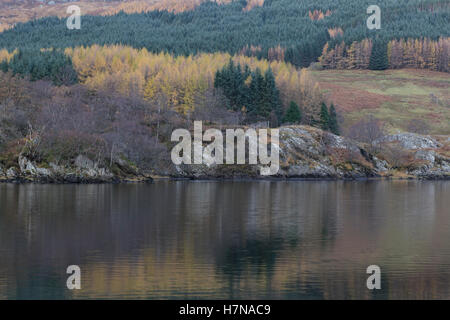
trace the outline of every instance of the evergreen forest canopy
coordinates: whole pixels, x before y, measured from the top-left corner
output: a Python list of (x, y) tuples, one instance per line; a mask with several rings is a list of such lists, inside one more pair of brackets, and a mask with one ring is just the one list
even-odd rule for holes
[(229, 4), (219, 5), (213, 2), (203, 3), (194, 10), (175, 14), (165, 11), (153, 11), (144, 13), (126, 14), (122, 12), (113, 16), (83, 16), (81, 30), (69, 30), (66, 26), (66, 19), (51, 17), (28, 22), (17, 26), (0, 34), (0, 47), (11, 51), (15, 49), (25, 50), (38, 50), (42, 48), (62, 48), (93, 45), (116, 44), (126, 45), (137, 48), (145, 48), (151, 52), (166, 52), (178, 55), (189, 55), (204, 52), (227, 52), (231, 54), (243, 53), (261, 58), (284, 60), (298, 66), (305, 67), (318, 60), (326, 43), (331, 49), (343, 42), (349, 45), (353, 42), (371, 38), (386, 42), (393, 39), (426, 38), (433, 40), (450, 36), (450, 3), (446, 0), (381, 0), (376, 3), (381, 9), (381, 30), (369, 30), (365, 24), (369, 15), (365, 12), (374, 1), (364, 0), (350, 0), (337, 2), (332, 0), (303, 1), (283, 0), (265, 0), (263, 7), (256, 7), (249, 11), (243, 9), (247, 6), (247, 1), (235, 1)]

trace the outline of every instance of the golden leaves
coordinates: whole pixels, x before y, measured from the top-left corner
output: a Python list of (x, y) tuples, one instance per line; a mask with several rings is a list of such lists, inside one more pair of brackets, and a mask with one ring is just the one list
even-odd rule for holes
[(135, 94), (151, 102), (160, 94), (165, 95), (168, 107), (186, 115), (194, 110), (198, 99), (209, 89), (213, 87), (215, 74), (217, 70), (227, 64), (231, 57), (236, 64), (243, 66), (248, 65), (253, 71), (258, 67), (263, 73), (270, 67), (274, 74), (284, 104), (294, 101), (301, 106), (312, 99), (305, 96), (313, 96), (314, 84), (306, 69), (298, 70), (290, 64), (275, 60), (269, 61), (241, 55), (232, 57), (226, 53), (204, 53), (193, 56), (175, 56), (165, 53), (153, 54), (144, 49), (141, 50), (119, 45), (103, 46), (94, 45), (90, 47), (79, 47), (65, 51), (70, 56), (82, 82), (93, 90), (108, 89), (127, 95)]

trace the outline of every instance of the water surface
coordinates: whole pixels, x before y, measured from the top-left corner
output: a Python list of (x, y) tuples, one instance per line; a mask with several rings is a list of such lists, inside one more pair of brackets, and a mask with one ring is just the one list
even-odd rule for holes
[[(393, 299), (418, 298), (450, 299), (450, 182), (384, 181), (334, 182), (327, 181), (191, 182), (160, 181), (153, 184), (75, 185), (0, 184), (0, 299), (78, 299), (82, 298), (157, 299), (366, 299), (389, 298)], [(382, 289), (375, 292), (366, 288), (366, 268), (373, 264), (381, 266)], [(81, 290), (69, 291), (66, 286), (66, 267), (79, 264), (82, 273)]]

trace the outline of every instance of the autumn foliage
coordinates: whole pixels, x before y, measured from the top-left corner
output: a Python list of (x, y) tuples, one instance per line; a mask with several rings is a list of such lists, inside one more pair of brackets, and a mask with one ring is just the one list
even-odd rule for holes
[[(420, 39), (402, 39), (389, 41), (387, 45), (387, 55), (390, 69), (408, 68), (427, 69), (435, 71), (450, 72), (450, 38), (441, 38), (437, 40), (431, 40), (427, 38)], [(332, 48), (330, 48), (328, 42), (323, 49), (322, 55), (319, 59), (321, 63), (325, 68), (332, 69), (368, 69), (370, 60), (373, 50), (373, 41), (370, 39), (365, 39), (359, 42), (354, 42), (348, 45), (343, 42), (337, 44)]]
[(328, 9), (325, 13), (321, 10), (315, 10), (313, 11), (309, 11), (309, 18), (314, 21), (318, 21), (323, 19), (326, 17), (331, 16), (332, 12), (329, 10)]
[(307, 114), (316, 114), (322, 98), (318, 86), (311, 78), (306, 69), (299, 70), (285, 62), (261, 60), (252, 57), (240, 56), (232, 56), (222, 53), (209, 54), (205, 53), (189, 57), (180, 56), (176, 57), (166, 53), (153, 54), (144, 49), (136, 49), (124, 46), (101, 46), (95, 45), (91, 47), (80, 47), (73, 49), (66, 49), (66, 54), (72, 58), (72, 62), (81, 82), (93, 90), (111, 89), (127, 96), (139, 96), (151, 101), (162, 95), (167, 98), (167, 107), (184, 114), (188, 114), (194, 111), (196, 105), (200, 104), (206, 92), (214, 87), (214, 78), (216, 71), (225, 66), (231, 58), (243, 67), (247, 65), (253, 70), (258, 69), (264, 73), (271, 67), (284, 107), (293, 101), (305, 110)]

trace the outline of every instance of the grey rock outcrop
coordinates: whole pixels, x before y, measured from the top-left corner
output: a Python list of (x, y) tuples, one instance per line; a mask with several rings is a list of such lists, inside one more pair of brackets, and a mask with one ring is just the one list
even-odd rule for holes
[[(422, 136), (410, 133), (403, 133), (387, 136), (374, 142), (372, 147), (358, 143), (350, 139), (332, 134), (310, 126), (289, 126), (279, 128), (279, 143), (280, 165), (278, 173), (271, 177), (282, 178), (314, 178), (351, 179), (395, 176), (400, 171), (409, 178), (432, 179), (450, 179), (450, 160), (438, 152), (444, 144), (429, 136)], [(207, 165), (183, 164), (172, 167), (171, 173), (172, 177), (194, 178), (238, 178), (242, 177), (261, 178), (258, 165)], [(390, 163), (382, 154), (375, 156), (372, 151), (376, 147), (395, 142), (400, 151), (413, 154), (413, 158), (417, 163), (415, 167), (401, 169), (397, 168), (395, 163)]]
[(6, 178), (11, 179), (15, 179), (18, 175), (15, 169), (11, 167), (12, 168), (9, 168), (6, 172)]
[(429, 136), (422, 136), (417, 134), (411, 133), (399, 133), (401, 134), (388, 135), (384, 137), (373, 142), (373, 145), (378, 145), (382, 143), (391, 142), (399, 142), (403, 149), (412, 150), (431, 148), (438, 148), (443, 146), (434, 139)]
[[(115, 182), (120, 180), (124, 180), (129, 177), (116, 177), (109, 169), (100, 166), (95, 162), (80, 154), (74, 161), (74, 166), (65, 166), (56, 164), (52, 162), (44, 167), (40, 166), (26, 157), (21, 155), (18, 159), (18, 170), (12, 167), (5, 171), (0, 165), (0, 181), (33, 182), (70, 183), (92, 183)], [(151, 178), (145, 176), (145, 180), (151, 180)], [(143, 176), (138, 178), (144, 180)]]
[[(163, 169), (153, 170), (160, 175), (168, 175), (175, 178), (204, 179), (267, 178), (355, 179), (377, 177), (389, 177), (431, 179), (450, 179), (450, 142), (446, 136), (421, 136), (416, 134), (402, 133), (387, 136), (376, 141), (371, 145), (361, 144), (347, 138), (339, 136), (308, 126), (287, 126), (279, 128), (279, 144), (274, 146), (279, 153), (279, 168), (276, 174), (271, 176), (261, 176), (261, 165), (249, 164), (247, 159), (245, 164), (188, 164), (174, 165), (169, 159)], [(148, 174), (144, 175), (138, 167), (125, 159), (116, 159), (110, 168), (99, 164), (84, 155), (78, 155), (73, 161), (62, 164), (51, 162), (47, 164), (36, 163), (21, 155), (13, 167), (0, 163), (0, 181), (15, 181), (88, 183), (130, 181), (150, 181)], [(248, 144), (246, 154), (248, 158)]]

